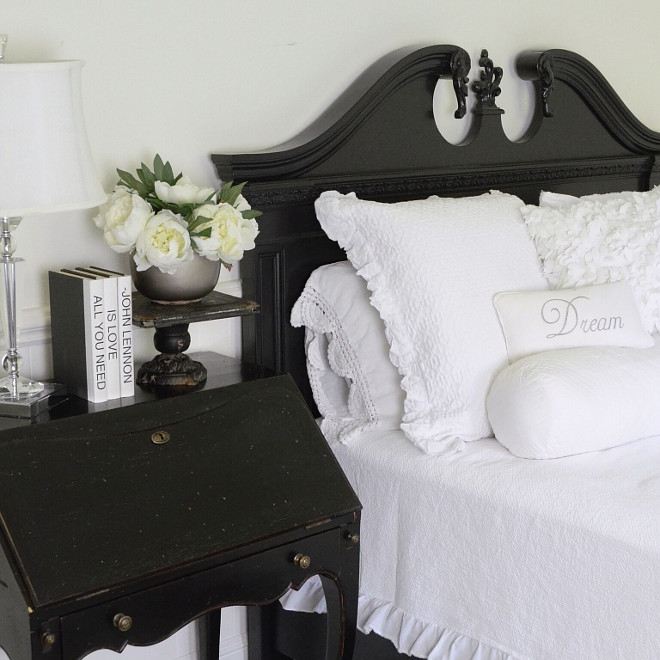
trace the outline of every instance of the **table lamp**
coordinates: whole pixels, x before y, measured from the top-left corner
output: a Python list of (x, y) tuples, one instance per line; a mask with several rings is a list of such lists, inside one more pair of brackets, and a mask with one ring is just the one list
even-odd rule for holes
[[(33, 400), (45, 395), (44, 384), (19, 375), (20, 357), (17, 350), (16, 295), (15, 264), (22, 259), (14, 257), (15, 246), (11, 236), (24, 216), (91, 208), (102, 204), (106, 197), (95, 170), (88, 143), (83, 115), (80, 85), (81, 61), (59, 61), (35, 63), (9, 63), (4, 61), (5, 35), (0, 35), (0, 92), (2, 96), (0, 107), (0, 271), (3, 275), (6, 307), (6, 353), (1, 364), (9, 376), (0, 379), (0, 404), (6, 402), (29, 408)], [(33, 415), (16, 413), (27, 418)]]

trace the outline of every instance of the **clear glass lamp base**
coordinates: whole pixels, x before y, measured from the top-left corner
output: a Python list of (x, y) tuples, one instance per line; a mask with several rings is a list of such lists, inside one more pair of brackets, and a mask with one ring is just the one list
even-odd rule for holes
[(34, 381), (28, 378), (22, 376), (18, 376), (16, 384), (16, 391), (12, 393), (12, 381), (11, 377), (7, 376), (0, 379), (0, 400), (24, 400), (41, 394), (45, 388), (44, 384), (38, 381)]

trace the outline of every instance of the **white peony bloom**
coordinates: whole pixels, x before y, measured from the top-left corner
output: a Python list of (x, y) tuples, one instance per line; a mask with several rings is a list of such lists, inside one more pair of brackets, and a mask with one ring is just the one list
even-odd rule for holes
[(153, 215), (153, 211), (150, 205), (138, 195), (119, 185), (113, 192), (106, 203), (100, 207), (99, 212), (94, 218), (94, 222), (104, 233), (104, 241), (115, 251), (121, 253), (128, 252), (133, 249), (138, 238), (148, 221)]
[(235, 206), (236, 210), (242, 212), (247, 210), (251, 210), (251, 206), (242, 194), (239, 194), (236, 201)]
[(255, 239), (258, 233), (258, 225), (254, 219), (245, 219), (238, 210), (229, 204), (223, 203), (218, 205), (206, 204), (197, 208), (193, 214), (193, 218), (204, 217), (210, 219), (195, 228), (195, 232), (200, 232), (211, 228), (211, 233), (209, 237), (197, 236), (192, 237), (196, 251), (201, 255), (211, 260), (220, 260), (226, 264), (232, 264), (238, 261), (243, 257), (244, 251), (255, 247)]
[(168, 210), (162, 210), (148, 221), (136, 242), (134, 258), (138, 271), (144, 271), (153, 265), (163, 272), (173, 274), (178, 264), (192, 260), (194, 255), (185, 221), (181, 217)]
[(192, 183), (190, 179), (186, 176), (182, 176), (173, 187), (162, 181), (156, 181), (154, 186), (157, 197), (164, 202), (175, 204), (204, 203), (215, 192), (213, 188), (201, 188)]

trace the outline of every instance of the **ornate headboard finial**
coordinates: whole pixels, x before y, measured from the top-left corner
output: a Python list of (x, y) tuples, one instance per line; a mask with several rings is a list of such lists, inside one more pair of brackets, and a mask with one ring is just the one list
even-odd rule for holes
[(554, 89), (554, 61), (552, 56), (548, 53), (544, 51), (539, 58), (537, 64), (537, 69), (541, 86), (541, 96), (542, 110), (544, 117), (553, 117), (553, 114), (549, 107), (549, 99)]
[(482, 49), (478, 65), (484, 69), (480, 74), (480, 80), (473, 83), (473, 89), (476, 93), (482, 111), (493, 113), (501, 114), (505, 112), (495, 104), (495, 99), (501, 92), (499, 85), (503, 76), (503, 71), (501, 67), (493, 67), (493, 61), (489, 58), (487, 49)]
[(471, 61), (467, 52), (461, 48), (452, 53), (450, 66), (451, 68), (453, 85), (458, 104), (458, 107), (454, 114), (455, 119), (460, 119), (464, 117), (466, 113), (466, 101), (468, 93), (469, 72), (471, 67)]

